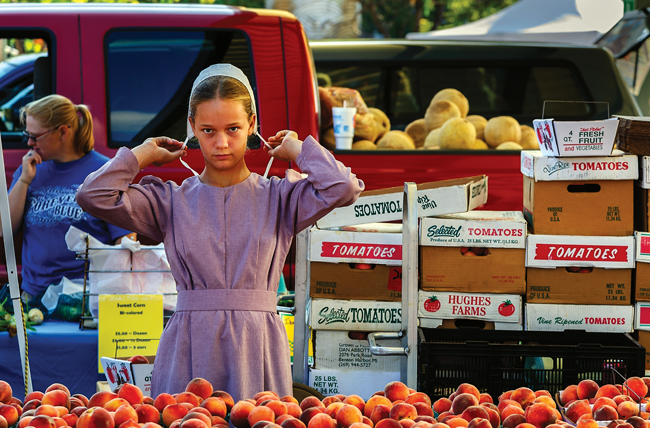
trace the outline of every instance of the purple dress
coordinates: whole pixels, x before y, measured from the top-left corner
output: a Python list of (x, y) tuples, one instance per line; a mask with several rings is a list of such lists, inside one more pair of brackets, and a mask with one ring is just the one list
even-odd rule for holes
[(239, 184), (223, 188), (205, 185), (196, 177), (187, 178), (181, 185), (150, 176), (144, 177), (138, 185), (131, 184), (139, 171), (137, 159), (130, 150), (121, 147), (114, 159), (87, 177), (77, 193), (77, 201), (84, 210), (106, 221), (163, 242), (178, 289), (177, 310), (168, 323), (160, 339), (152, 377), (152, 395), (182, 392), (192, 378), (201, 377), (211, 382), (215, 389), (228, 392), (236, 401), (252, 397), (257, 392), (271, 390), (281, 395), (292, 395), (292, 381), (288, 341), (283, 324), (276, 312), (276, 293), (281, 273), (293, 236), (335, 208), (355, 201), (365, 184), (312, 138), (308, 136), (295, 163), (309, 176), (305, 179), (295, 170), (288, 170), (284, 179), (266, 179), (254, 173)]

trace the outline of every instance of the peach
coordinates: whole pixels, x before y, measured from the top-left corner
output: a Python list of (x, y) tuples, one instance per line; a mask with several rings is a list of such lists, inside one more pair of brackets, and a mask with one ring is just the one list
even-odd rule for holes
[(499, 401), (499, 402), (506, 399), (510, 399), (511, 395), (514, 390), (510, 390), (503, 393), (498, 397), (497, 401)]
[(605, 397), (612, 398), (613, 398), (618, 395), (621, 395), (621, 391), (614, 385), (610, 384), (606, 384), (601, 386), (595, 396), (595, 398)]
[(372, 428), (373, 425), (368, 425), (367, 423), (363, 422), (360, 422), (353, 424), (348, 428)]
[(74, 394), (71, 396), (71, 400), (73, 398), (77, 399), (81, 401), (85, 407), (88, 407), (89, 400), (85, 395), (77, 393), (78, 394)]
[(74, 397), (70, 397), (70, 409), (77, 407), (85, 406), (84, 402), (78, 398)]
[(323, 413), (325, 412), (325, 408), (316, 406), (314, 407), (310, 407), (306, 409), (303, 410), (299, 418), (306, 426), (309, 426), (309, 422), (312, 418), (318, 414)]
[(548, 425), (553, 424), (557, 422), (557, 416), (555, 412), (554, 408), (544, 403), (533, 403), (527, 408), (526, 413), (526, 421), (531, 424), (538, 428), (544, 428)]
[(181, 426), (183, 426), (185, 421), (192, 419), (197, 419), (203, 421), (208, 427), (212, 426), (212, 420), (211, 416), (207, 415), (203, 412), (197, 412), (199, 411), (195, 412), (189, 412), (186, 416), (181, 419)]
[(513, 414), (517, 414), (524, 415), (524, 411), (520, 406), (516, 406), (510, 404), (505, 406), (502, 410), (500, 414), (501, 418), (505, 421), (505, 419), (509, 416)]
[(24, 403), (26, 403), (29, 401), (36, 399), (40, 401), (44, 395), (44, 393), (40, 391), (34, 391), (32, 392), (31, 392), (25, 396)]
[(411, 404), (404, 402), (400, 403), (394, 404), (392, 408), (390, 409), (389, 418), (399, 421), (403, 419), (414, 419), (418, 416), (416, 408)]
[(469, 420), (468, 427), (466, 428), (492, 428), (491, 424), (490, 424), (489, 420), (482, 418), (475, 418), (470, 421)]
[(52, 417), (58, 417), (59, 415), (58, 411), (54, 406), (50, 405), (43, 405), (43, 404), (36, 409), (35, 410), (35, 416), (42, 415), (46, 415)]
[(288, 414), (296, 418), (300, 418), (302, 411), (299, 406), (299, 404), (292, 402), (284, 402), (287, 408), (287, 414)]
[(578, 418), (584, 415), (589, 415), (589, 418), (593, 418), (591, 408), (587, 400), (576, 400), (569, 405), (566, 409), (565, 413), (568, 419), (572, 421), (576, 421), (577, 423)]
[(61, 417), (66, 423), (66, 425), (72, 428), (75, 428), (78, 418), (78, 416), (74, 414), (69, 413)]
[(616, 408), (606, 404), (603, 404), (593, 411), (593, 419), (597, 421), (609, 421), (613, 420), (618, 419), (618, 414)]
[(56, 424), (53, 418), (49, 416), (45, 415), (40, 415), (33, 417), (30, 421), (28, 426), (36, 428), (56, 428)]
[(642, 418), (638, 416), (633, 416), (629, 418), (627, 418), (626, 423), (632, 424), (631, 425), (635, 428), (645, 428), (646, 424), (646, 421)]
[(443, 422), (446, 418), (451, 417), (459, 417), (460, 419), (460, 415), (454, 415), (451, 411), (447, 411), (439, 414), (438, 415), (435, 419), (439, 422)]
[(500, 401), (497, 407), (498, 411), (501, 412), (502, 412), (504, 408), (508, 405), (513, 405), (518, 407), (521, 408), (521, 405), (517, 402), (513, 400), (507, 399), (503, 399), (505, 400)]
[(334, 419), (336, 419), (336, 416), (339, 410), (346, 404), (341, 401), (331, 403), (325, 410), (324, 412)]
[(577, 386), (577, 396), (579, 400), (585, 399), (589, 399), (595, 397), (597, 392), (598, 392), (599, 386), (596, 382), (590, 379), (586, 379), (579, 382)]
[(361, 412), (363, 412), (365, 405), (365, 400), (359, 396), (357, 395), (351, 394), (353, 395), (348, 395), (342, 402), (346, 404), (353, 405), (358, 408)]
[(494, 409), (489, 408), (485, 408), (488, 413), (490, 424), (494, 427), (500, 427), (501, 421), (500, 415), (498, 411)]
[(213, 425), (223, 424), (228, 425), (228, 423), (225, 419), (218, 416), (212, 416), (212, 425), (215, 426)]
[(486, 393), (480, 393), (479, 400), (479, 404), (486, 403), (494, 403), (493, 399), (490, 394)]
[(46, 404), (54, 406), (63, 406), (69, 409), (70, 403), (70, 397), (68, 392), (67, 394), (64, 390), (54, 389), (50, 391), (45, 393), (42, 398), (41, 401), (42, 404)]
[(41, 401), (37, 399), (33, 399), (26, 402), (23, 408), (23, 412), (38, 408), (41, 404)]
[(376, 423), (375, 422), (374, 428), (402, 428), (402, 426), (399, 422), (395, 420), (390, 418), (386, 418), (381, 420)]
[(374, 423), (370, 420), (371, 419), (363, 415), (362, 423), (366, 425), (367, 425), (372, 428), (374, 427)]
[(437, 413), (439, 414), (443, 412), (447, 411), (451, 409), (452, 401), (447, 398), (443, 397), (436, 400), (433, 404), (433, 410)]
[(369, 417), (373, 410), (376, 405), (381, 404), (388, 406), (389, 408), (392, 407), (392, 403), (389, 399), (384, 396), (379, 395), (375, 395), (370, 397), (364, 406), (363, 412), (364, 416)]
[(159, 412), (163, 413), (162, 412), (167, 405), (176, 404), (176, 400), (175, 399), (171, 394), (165, 393), (160, 393), (155, 399), (153, 404)]
[[(210, 428), (208, 424), (203, 420), (195, 418), (191, 418), (186, 420), (182, 420), (180, 423), (179, 428)], [(149, 422), (142, 425), (142, 428), (148, 428), (147, 426), (155, 423)], [(159, 428), (157, 427), (151, 426), (151, 428)]]
[(600, 407), (604, 405), (607, 405), (612, 407), (616, 410), (618, 404), (611, 398), (607, 397), (599, 397), (593, 404), (592, 411), (594, 412)]
[(463, 383), (458, 386), (458, 387), (456, 391), (457, 394), (468, 393), (472, 394), (476, 397), (478, 402), (480, 399), (480, 393), (478, 389), (473, 385), (468, 383)]
[(338, 397), (332, 396), (326, 396), (322, 401), (322, 403), (326, 408), (331, 404), (335, 402), (342, 402)]
[(6, 419), (7, 423), (10, 427), (14, 425), (18, 420), (20, 416), (18, 410), (14, 407), (10, 405), (6, 404), (2, 404), (0, 407), (0, 416), (2, 416)]
[(312, 417), (307, 425), (307, 428), (336, 428), (336, 422), (331, 417), (324, 413), (318, 413)]
[(647, 395), (648, 391), (648, 387), (645, 383), (642, 378), (638, 377), (629, 377), (623, 386), (623, 393), (630, 396), (637, 402), (638, 402)]
[(143, 424), (149, 422), (153, 422), (159, 424), (161, 419), (160, 414), (156, 408), (151, 405), (143, 404), (134, 409), (135, 410), (138, 418), (137, 422)]
[(524, 410), (528, 406), (534, 401), (536, 397), (534, 391), (526, 387), (521, 387), (514, 390), (510, 398), (510, 399), (518, 402)]
[(114, 412), (120, 407), (124, 405), (128, 405), (131, 406), (131, 405), (127, 400), (118, 397), (111, 400), (104, 404), (103, 408), (109, 411), (110, 412)]
[(492, 409), (498, 412), (498, 408), (496, 404), (492, 403), (484, 402), (483, 403), (479, 403), (479, 407), (480, 406)]
[(576, 428), (598, 428), (598, 423), (594, 420), (590, 418), (581, 418), (576, 424)]
[(141, 404), (143, 399), (143, 394), (139, 387), (133, 384), (128, 383), (121, 385), (117, 393), (118, 397), (126, 401), (130, 404), (133, 405), (137, 404)]
[(460, 417), (453, 417), (444, 422), (451, 428), (463, 428), (468, 426), (469, 422), (464, 419)]
[(9, 383), (5, 381), (0, 380), (0, 403), (6, 404), (9, 403), (12, 397), (12, 389)]
[(632, 402), (634, 402), (634, 400), (631, 396), (621, 394), (616, 396), (613, 399), (617, 406), (621, 403), (625, 401)]
[(452, 402), (451, 412), (456, 415), (460, 415), (467, 407), (478, 405), (478, 397), (470, 393), (461, 393), (454, 398)]
[(414, 419), (415, 423), (423, 421), (432, 424), (434, 424), (439, 423), (431, 416), (427, 416), (419, 415), (418, 417)]
[(308, 408), (314, 407), (318, 407), (325, 408), (325, 407), (321, 401), (317, 397), (313, 396), (306, 396), (300, 403), (300, 407), (303, 411)]
[(198, 377), (191, 380), (187, 385), (185, 389), (186, 392), (191, 392), (204, 400), (209, 397), (210, 397), (213, 392), (213, 387), (210, 382), (203, 378)]
[(577, 385), (568, 385), (564, 390), (560, 391), (560, 404), (566, 407), (570, 403), (573, 401), (578, 400), (577, 389)]
[(133, 420), (134, 422), (138, 422), (138, 415), (136, 411), (130, 404), (126, 404), (119, 407), (115, 412), (113, 418), (116, 426), (120, 425), (128, 420)]
[(634, 426), (627, 422), (622, 422), (617, 425), (616, 424), (616, 428), (634, 428), (632, 427)]
[(176, 397), (176, 402), (179, 404), (185, 403), (189, 403), (192, 404), (192, 407), (198, 407), (200, 404), (202, 400), (200, 397), (193, 393), (188, 391), (186, 391), (179, 393)]
[(624, 401), (619, 404), (617, 408), (618, 415), (622, 418), (628, 418), (633, 416), (637, 416), (639, 413), (639, 406), (636, 402)]
[(59, 417), (55, 417), (51, 418), (53, 419), (57, 428), (67, 426), (65, 421)]
[(516, 414), (512, 414), (507, 417), (503, 419), (502, 428), (514, 428), (520, 424), (525, 423), (525, 419), (523, 415), (515, 413)]
[[(291, 418), (295, 419), (294, 417), (286, 413), (276, 417), (275, 422), (276, 424), (281, 425), (281, 423), (285, 420), (289, 418)], [(214, 426), (214, 423), (213, 424)]]
[(410, 394), (405, 398), (405, 402), (409, 404), (413, 404), (417, 402), (421, 402), (426, 404), (430, 407), (432, 404), (430, 397), (426, 394), (422, 392), (418, 392)]
[(533, 425), (529, 423), (523, 423), (516, 426), (519, 428), (534, 428), (534, 425)]
[(182, 404), (172, 404), (167, 406), (163, 409), (162, 416), (162, 421), (165, 426), (168, 427), (176, 420), (179, 420), (189, 413), (189, 409)]
[[(431, 427), (427, 426), (422, 428), (451, 428), (449, 426), (449, 425), (439, 422), (435, 422), (437, 423), (433, 423)], [(417, 421), (416, 423), (418, 423)]]
[(548, 405), (552, 407), (552, 408), (556, 408), (556, 404), (554, 400), (550, 397), (543, 395), (542, 396), (538, 396), (533, 402), (533, 404), (539, 403), (543, 403)]
[(482, 406), (474, 405), (476, 406), (471, 406), (467, 408), (462, 412), (461, 417), (469, 422), (476, 418), (489, 419), (489, 415), (486, 409)]
[(390, 412), (392, 406), (387, 405), (378, 403), (374, 405), (371, 412), (369, 416), (370, 420), (376, 425), (380, 420), (384, 419), (389, 418)]
[(305, 424), (299, 419), (295, 418), (288, 418), (279, 425), (283, 428), (306, 428)]
[[(335, 418), (337, 423), (339, 427), (344, 428), (349, 428), (352, 424), (364, 421), (363, 420), (363, 415), (360, 409), (356, 405), (352, 404), (343, 404), (337, 412)], [(345, 399), (347, 400), (350, 396)]]
[(418, 416), (429, 416), (433, 417), (434, 414), (431, 406), (423, 402), (416, 402), (412, 404), (415, 408)]
[(390, 401), (400, 400), (404, 400), (410, 393), (409, 388), (403, 383), (399, 381), (388, 382), (384, 389), (385, 395)]
[(88, 405), (86, 407), (90, 408), (95, 407), (103, 407), (109, 401), (115, 398), (118, 398), (118, 395), (112, 392), (108, 391), (99, 391), (92, 395), (88, 401)]
[[(18, 428), (24, 428), (28, 426), (30, 421), (35, 417), (32, 414), (31, 416), (27, 416), (20, 418), (16, 426)], [(8, 428), (8, 425), (6, 420), (4, 417), (0, 416), (0, 428)]]
[(114, 428), (115, 424), (113, 418), (108, 411), (101, 407), (94, 407), (87, 410), (81, 415), (77, 421), (77, 428)]
[(547, 396), (551, 398), (553, 398), (552, 394), (547, 390), (536, 390), (535, 392), (535, 396), (538, 397), (543, 396)]
[(219, 416), (223, 418), (227, 415), (228, 410), (226, 405), (224, 401), (220, 398), (211, 396), (203, 400), (201, 404), (200, 403), (200, 408), (206, 409), (209, 414)]
[(61, 406), (55, 406), (55, 410), (56, 409), (58, 413), (58, 417), (60, 417), (69, 413), (69, 411), (67, 407)]
[[(234, 401), (232, 396), (228, 393), (224, 391), (219, 390), (215, 390), (212, 394), (213, 397), (221, 398), (224, 402), (225, 403), (229, 413), (234, 405)], [(293, 399), (297, 402), (295, 403), (298, 404), (297, 400)]]
[(399, 421), (400, 425), (404, 428), (412, 428), (414, 424), (415, 426), (415, 421), (411, 419), (403, 419)]
[(58, 383), (52, 383), (45, 391), (45, 393), (55, 390), (60, 390), (64, 392), (69, 396), (71, 395), (69, 390), (65, 385)]
[[(280, 401), (285, 402), (290, 402), (294, 403), (298, 405), (300, 404), (298, 400), (294, 397), (290, 395), (288, 395), (280, 398)], [(338, 397), (334, 397), (333, 395), (334, 398), (338, 398)], [(340, 398), (339, 399), (339, 401), (341, 401)]]
[(82, 415), (81, 414), (87, 410), (87, 408), (83, 406), (79, 406), (81, 407), (77, 407), (71, 410), (71, 413), (77, 415), (78, 417)]

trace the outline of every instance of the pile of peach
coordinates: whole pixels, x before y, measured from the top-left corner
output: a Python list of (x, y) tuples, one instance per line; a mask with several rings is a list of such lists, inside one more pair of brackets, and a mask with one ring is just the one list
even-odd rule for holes
[(144, 396), (139, 387), (131, 384), (121, 385), (115, 392), (101, 391), (96, 393), (89, 399), (81, 394), (70, 395), (68, 388), (63, 385), (56, 383), (47, 388), (45, 392), (32, 392), (25, 397), (24, 403), (12, 396), (12, 390), (8, 383), (0, 380), (0, 428), (16, 427), (24, 428), (162, 428), (162, 424), (168, 428), (230, 428), (225, 418), (233, 403), (232, 396), (222, 391), (214, 391), (210, 383), (202, 379), (194, 379), (187, 386), (186, 391), (172, 395), (164, 393), (154, 398)]
[(559, 400), (564, 409), (565, 414), (568, 419), (575, 422), (578, 428), (597, 428), (604, 421), (611, 421), (607, 426), (611, 428), (646, 428), (649, 414), (641, 410), (649, 398), (646, 398), (650, 385), (650, 378), (629, 377), (623, 385), (617, 385), (607, 384), (600, 387), (594, 380), (583, 380), (577, 385), (570, 385), (559, 393)]
[(486, 393), (480, 393), (476, 387), (467, 383), (462, 383), (449, 398), (441, 398), (433, 403), (433, 408), (438, 414), (437, 421), (441, 424), (435, 428), (496, 428), (500, 426), (504, 428), (561, 428), (572, 426), (562, 421), (562, 417), (550, 393), (545, 390), (533, 391), (529, 388), (523, 387), (501, 394), (498, 398), (498, 404), (494, 403), (492, 397)]

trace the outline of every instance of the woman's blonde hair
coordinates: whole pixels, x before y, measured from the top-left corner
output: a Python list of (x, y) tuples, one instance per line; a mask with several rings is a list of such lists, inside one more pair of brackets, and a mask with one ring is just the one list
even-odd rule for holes
[(53, 129), (65, 124), (71, 129), (74, 136), (73, 144), (76, 151), (85, 154), (93, 150), (94, 146), (93, 127), (92, 116), (87, 106), (82, 104), (76, 105), (67, 98), (57, 94), (47, 96), (29, 103), (21, 109), (20, 116), (21, 122), (24, 126), (27, 115), (30, 116), (36, 120), (44, 127)]
[(240, 101), (243, 105), (246, 114), (249, 121), (253, 116), (252, 104), (250, 95), (244, 84), (234, 78), (226, 76), (213, 76), (202, 81), (195, 89), (192, 93), (189, 108), (190, 112), (189, 116), (193, 120), (195, 119), (196, 111), (199, 104), (218, 98), (224, 100)]

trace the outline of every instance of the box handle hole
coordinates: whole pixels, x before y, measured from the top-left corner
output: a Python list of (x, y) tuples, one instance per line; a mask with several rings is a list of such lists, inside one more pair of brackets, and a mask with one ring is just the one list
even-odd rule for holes
[(349, 265), (351, 269), (362, 270), (372, 270), (375, 268), (375, 264), (359, 263), (350, 263)]
[(600, 192), (601, 188), (600, 184), (590, 183), (583, 184), (571, 184), (567, 186), (568, 193), (596, 193)]
[(463, 256), (478, 256), (480, 257), (489, 255), (489, 250), (488, 248), (480, 247), (462, 247), (461, 246), (460, 251)]
[(367, 340), (368, 336), (368, 332), (354, 331), (349, 331), (348, 333), (348, 337), (353, 340)]
[(566, 271), (572, 273), (590, 273), (593, 271), (593, 267), (566, 267)]

